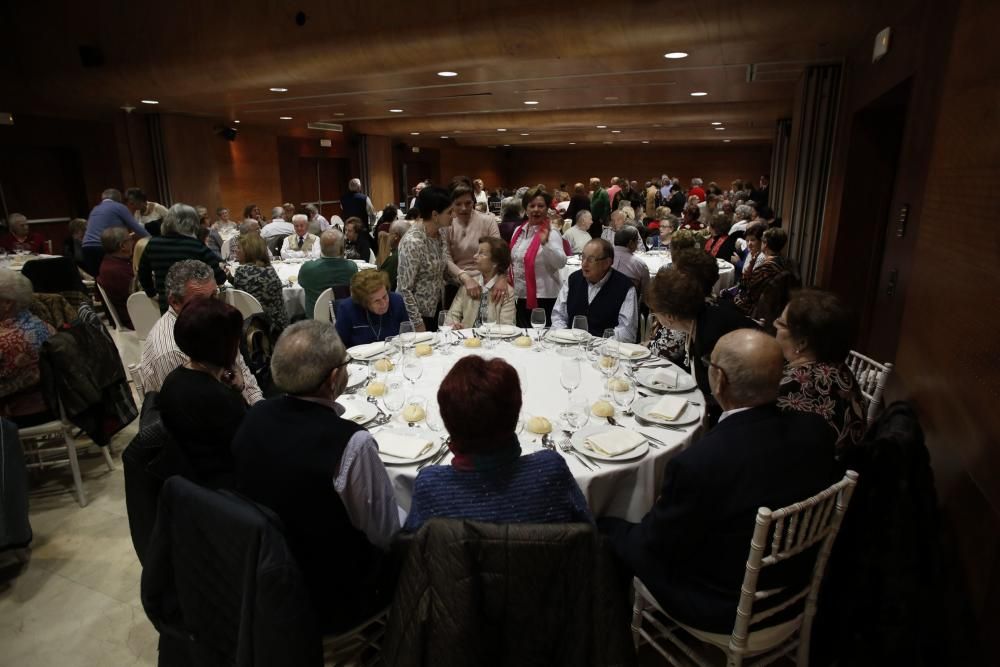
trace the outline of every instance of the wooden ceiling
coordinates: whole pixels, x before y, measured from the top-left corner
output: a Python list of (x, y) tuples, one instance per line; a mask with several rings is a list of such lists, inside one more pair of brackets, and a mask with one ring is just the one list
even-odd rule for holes
[[(855, 0), (808, 4), (793, 0), (610, 3), (585, 0), (555, 4), (480, 1), (415, 3), (398, 0), (211, 3), (182, 0), (158, 3), (99, 0), (85, 3), (6, 2), (7, 48), (0, 57), (1, 109), (17, 113), (110, 115), (127, 106), (146, 112), (181, 113), (298, 133), (315, 121), (339, 122), (360, 133), (386, 135), (421, 144), (579, 146), (613, 143), (765, 143), (771, 140), (775, 120), (791, 116), (796, 82), (807, 64), (838, 60), (860, 40), (870, 40), (893, 8)], [(100, 63), (85, 67), (81, 47)], [(665, 59), (665, 52), (688, 52), (686, 59)], [(438, 71), (457, 71), (455, 77), (439, 77)]]

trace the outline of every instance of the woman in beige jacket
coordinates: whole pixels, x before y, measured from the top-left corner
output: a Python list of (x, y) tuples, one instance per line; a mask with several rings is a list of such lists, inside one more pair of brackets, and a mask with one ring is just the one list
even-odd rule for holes
[(464, 285), (460, 288), (448, 312), (448, 319), (454, 326), (462, 328), (481, 327), (488, 313), (497, 324), (515, 324), (516, 306), (513, 287), (503, 281), (496, 288), (505, 290), (505, 296), (499, 300), (491, 298), (491, 292), (499, 276), (505, 276), (510, 264), (510, 249), (500, 238), (483, 236), (479, 240), (478, 250), (474, 257), (477, 268), (481, 275), (478, 279), (483, 290), (478, 298), (471, 297)]

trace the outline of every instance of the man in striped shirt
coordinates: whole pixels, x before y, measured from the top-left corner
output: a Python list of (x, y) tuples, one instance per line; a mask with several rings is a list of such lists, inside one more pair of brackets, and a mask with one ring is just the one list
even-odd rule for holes
[(139, 281), (148, 297), (158, 296), (161, 314), (168, 311), (168, 301), (165, 286), (167, 273), (176, 262), (188, 259), (199, 260), (211, 267), (217, 284), (222, 285), (226, 280), (226, 275), (220, 266), (222, 259), (202, 242), (197, 239), (197, 233), (201, 225), (199, 216), (195, 208), (182, 204), (176, 204), (170, 208), (162, 226), (162, 236), (151, 238), (140, 259), (138, 274)]

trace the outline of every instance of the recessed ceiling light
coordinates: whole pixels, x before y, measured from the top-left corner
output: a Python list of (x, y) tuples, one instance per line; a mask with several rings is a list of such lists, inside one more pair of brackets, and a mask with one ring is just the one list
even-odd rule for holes
[(621, 133), (621, 130), (613, 130), (610, 132), (615, 133)]
[(523, 102), (525, 103), (523, 104), (528, 105), (530, 106), (539, 104), (539, 102), (535, 100), (527, 100)]
[(642, 143), (644, 144), (648, 144), (651, 143), (647, 140), (643, 140)]
[(288, 90), (287, 88), (281, 87), (272, 87), (268, 89), (272, 92), (287, 92)]
[(454, 77), (458, 75), (457, 72), (451, 71), (439, 71), (436, 75), (443, 77)]
[(658, 124), (654, 124), (653, 127), (661, 127), (661, 124), (657, 123)]
[(238, 120), (234, 120), (233, 122), (236, 124), (238, 124), (242, 121)]
[(446, 135), (441, 135), (440, 139), (447, 139), (450, 138)]
[(141, 100), (142, 104), (147, 104), (154, 105), (159, 104), (158, 100), (146, 99)]
[(598, 129), (605, 129), (608, 127), (605, 125), (596, 125), (595, 127)]
[(410, 132), (411, 136), (419, 136), (420, 133), (418, 132)]
[(403, 113), (404, 110), (402, 109), (397, 109), (393, 108), (395, 109), (389, 109), (389, 112), (394, 113)]
[(668, 59), (681, 59), (687, 57), (689, 53), (683, 52), (669, 52), (664, 54), (664, 57)]
[(520, 136), (528, 136), (531, 134), (529, 133), (521, 133)]
[(345, 114), (342, 112), (335, 112), (334, 115), (340, 117), (338, 116), (342, 116)]
[(615, 96), (608, 96), (604, 97), (605, 102), (606, 101), (615, 101), (619, 99), (619, 97)]
[(500, 132), (505, 132), (508, 130), (505, 128), (497, 128), (497, 131)]
[(712, 122), (711, 125), (716, 126), (722, 125), (722, 122), (715, 121), (717, 122)]
[(608, 141), (606, 141), (602, 143), (606, 144), (611, 144), (614, 142)]
[(510, 147), (510, 144), (505, 144), (502, 146), (506, 147)]
[(728, 139), (724, 139), (723, 141), (724, 143), (728, 143), (732, 140)]
[(723, 131), (726, 129), (723, 127), (716, 127), (712, 129), (714, 129), (718, 131)]
[(569, 145), (576, 145), (576, 142), (569, 142)]
[(294, 118), (290, 116), (280, 116), (279, 119), (282, 120), (291, 120)]
[(697, 91), (699, 92), (693, 92), (689, 94), (692, 96), (699, 97), (703, 96), (707, 96), (708, 92)]

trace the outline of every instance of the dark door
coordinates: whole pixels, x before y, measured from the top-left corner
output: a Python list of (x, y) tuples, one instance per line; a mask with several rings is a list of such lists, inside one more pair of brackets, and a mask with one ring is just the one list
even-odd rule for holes
[(345, 158), (301, 157), (298, 160), (298, 179), (301, 204), (315, 204), (326, 218), (340, 214), (340, 198), (347, 189), (349, 166), (349, 160)]

